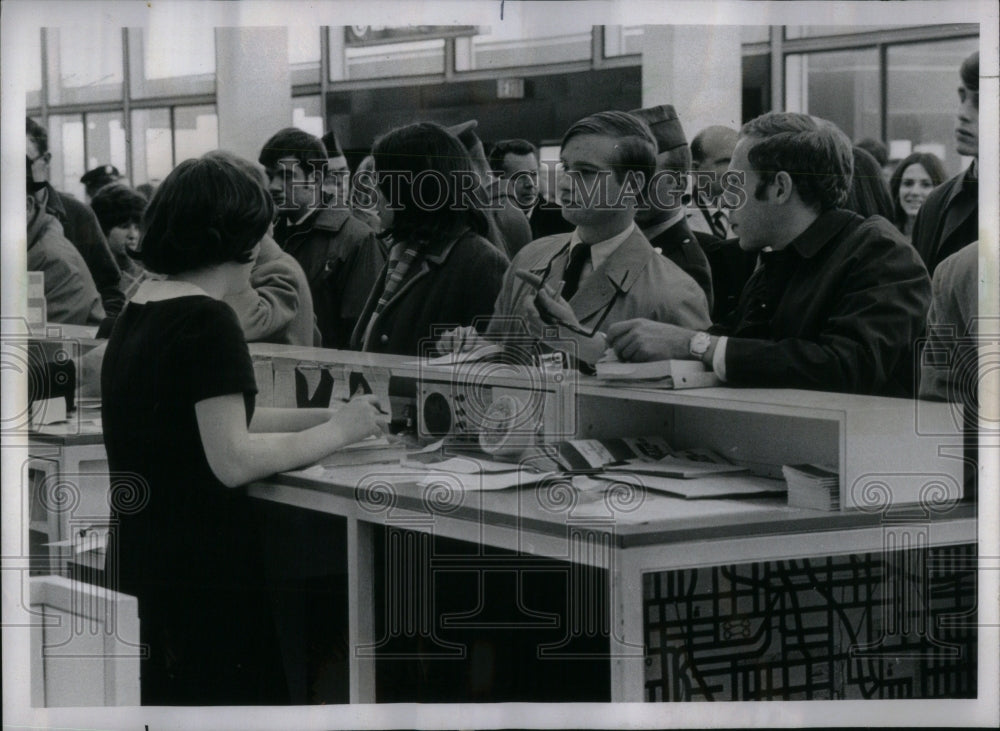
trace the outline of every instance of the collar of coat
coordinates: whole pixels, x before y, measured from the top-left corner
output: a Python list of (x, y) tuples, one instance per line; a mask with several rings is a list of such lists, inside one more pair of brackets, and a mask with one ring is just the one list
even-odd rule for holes
[[(628, 293), (643, 274), (651, 259), (658, 255), (636, 226), (633, 231), (605, 261), (602, 265), (587, 278), (568, 302), (581, 322), (604, 309), (610, 300), (619, 293)], [(549, 269), (548, 283), (558, 283), (561, 279), (569, 258), (569, 244), (572, 234), (563, 234), (552, 238), (566, 242), (564, 247), (548, 261), (544, 260), (531, 267), (530, 271), (541, 277)]]
[(857, 213), (844, 209), (833, 209), (821, 213), (805, 231), (788, 244), (788, 248), (794, 248), (798, 255), (805, 259), (812, 258), (831, 242), (840, 238), (841, 234), (848, 225), (855, 221), (863, 220)]

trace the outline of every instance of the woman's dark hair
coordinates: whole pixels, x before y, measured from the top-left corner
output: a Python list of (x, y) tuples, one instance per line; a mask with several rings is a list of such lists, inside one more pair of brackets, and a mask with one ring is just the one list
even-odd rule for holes
[(750, 137), (754, 142), (747, 154), (749, 162), (761, 179), (754, 196), (761, 198), (767, 185), (783, 170), (789, 175), (802, 202), (818, 211), (822, 211), (843, 206), (850, 189), (853, 166), (852, 148), (849, 138), (832, 123), (802, 114), (787, 112), (768, 112), (744, 124), (740, 131), (740, 138)]
[(106, 236), (113, 228), (131, 223), (140, 224), (145, 210), (148, 204), (147, 198), (137, 191), (121, 183), (113, 183), (100, 189), (91, 200), (90, 206), (96, 215), (102, 230)]
[(131, 255), (152, 271), (170, 275), (228, 262), (246, 263), (251, 261), (253, 249), (265, 234), (274, 216), (274, 205), (262, 184), (231, 162), (222, 158), (206, 157), (186, 160), (178, 165), (158, 187), (143, 217), (138, 251)]
[(893, 215), (892, 220), (902, 232), (906, 223), (907, 216), (902, 207), (899, 198), (902, 177), (907, 168), (915, 164), (921, 165), (927, 173), (935, 188), (944, 181), (946, 175), (942, 161), (935, 154), (924, 152), (915, 152), (906, 157), (897, 165), (889, 181), (890, 194), (893, 205)]
[(843, 207), (867, 218), (877, 214), (891, 221), (893, 213), (892, 199), (881, 167), (875, 157), (862, 148), (855, 146), (853, 150), (853, 175), (847, 199)]
[(477, 197), (479, 185), (468, 152), (459, 140), (440, 125), (430, 122), (419, 122), (394, 129), (376, 140), (372, 152), (378, 187), (394, 214), (391, 227), (382, 233), (400, 241), (425, 242), (437, 237), (453, 235), (465, 227), (471, 227), (477, 234), (486, 235), (488, 224)]

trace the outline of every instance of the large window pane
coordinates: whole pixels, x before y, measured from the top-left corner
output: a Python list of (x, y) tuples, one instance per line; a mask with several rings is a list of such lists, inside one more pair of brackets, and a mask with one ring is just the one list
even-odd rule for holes
[(792, 39), (851, 34), (869, 32), (880, 30), (889, 30), (920, 26), (892, 25), (871, 25), (867, 26), (845, 25), (807, 25), (803, 26), (785, 26), (785, 39)]
[(741, 27), (741, 43), (755, 43), (768, 42), (770, 39), (770, 26), (766, 25), (748, 25)]
[(25, 41), (25, 46), (27, 54), (21, 67), (26, 90), (26, 108), (30, 109), (41, 106), (42, 73), (41, 30), (26, 34)]
[(978, 48), (978, 38), (892, 46), (887, 50), (888, 77), (888, 113), (887, 130), (891, 151), (898, 160), (913, 151), (931, 152), (942, 158), (949, 174), (957, 173), (962, 166), (962, 160), (955, 150), (954, 130), (958, 103), (956, 90), (960, 82), (958, 70), (964, 58)]
[(603, 28), (604, 38), (604, 57), (612, 57), (636, 54), (641, 54), (643, 49), (643, 26), (626, 26), (610, 25)]
[(293, 113), (292, 126), (319, 137), (323, 136), (324, 121), (321, 109), (320, 99), (318, 95), (312, 96), (296, 97), (292, 99)]
[(176, 107), (174, 114), (175, 163), (191, 158), (198, 157), (207, 152), (218, 148), (218, 119), (214, 105), (204, 106)]
[(288, 57), (293, 84), (319, 83), (319, 74), (321, 55), (320, 28), (315, 25), (310, 26), (288, 26)]
[(393, 77), (444, 73), (444, 39), (432, 39), (371, 46), (344, 48), (344, 62), (347, 79), (372, 79)]
[(793, 54), (786, 57), (786, 110), (806, 113), (833, 121), (853, 140), (869, 137), (879, 138), (881, 134), (878, 59), (876, 48), (867, 49), (805, 54)]
[(105, 24), (97, 24), (47, 29), (49, 103), (54, 105), (119, 100), (123, 95), (123, 59), (121, 29)]
[(214, 28), (198, 24), (189, 16), (171, 14), (162, 16), (161, 21), (149, 27), (130, 30), (130, 54), (132, 95), (137, 98), (186, 94), (202, 94), (213, 93), (215, 89), (215, 43)]
[(145, 109), (132, 111), (132, 180), (135, 185), (149, 182), (155, 184), (161, 181), (173, 169), (172, 141), (169, 109)]
[(123, 125), (123, 116), (121, 112), (112, 113), (91, 113), (86, 116), (86, 131), (87, 151), (86, 169), (90, 170), (102, 165), (111, 164), (118, 168), (122, 175), (128, 176), (128, 168), (126, 156), (126, 150), (125, 131)]
[(49, 120), (49, 146), (52, 157), (50, 165), (50, 181), (56, 189), (73, 195), (81, 201), (85, 200), (85, 190), (79, 179), (86, 170), (84, 156), (84, 127), (82, 115), (50, 115)]
[[(471, 48), (467, 63), (456, 50), (457, 71), (489, 69), (590, 60), (592, 53), (592, 27), (586, 14), (560, 18), (558, 25), (542, 21), (541, 16), (538, 23), (514, 24), (502, 23), (480, 28), (479, 33), (472, 37)], [(616, 39), (621, 41), (614, 50), (617, 55), (641, 51), (641, 34), (631, 33), (633, 47), (639, 47), (638, 51), (628, 50), (629, 34), (624, 33)], [(546, 9), (529, 6), (524, 9), (524, 15), (529, 15), (529, 8), (535, 13)]]

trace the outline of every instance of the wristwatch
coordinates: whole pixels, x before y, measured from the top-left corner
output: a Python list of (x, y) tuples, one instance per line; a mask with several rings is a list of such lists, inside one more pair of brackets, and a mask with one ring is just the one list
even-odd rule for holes
[(691, 337), (689, 343), (689, 354), (695, 358), (702, 359), (709, 349), (712, 343), (712, 338), (707, 332), (696, 332)]

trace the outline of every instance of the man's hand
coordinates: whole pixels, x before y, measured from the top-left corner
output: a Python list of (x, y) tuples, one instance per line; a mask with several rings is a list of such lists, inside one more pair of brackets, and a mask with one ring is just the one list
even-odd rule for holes
[(632, 319), (613, 324), (608, 330), (608, 343), (615, 351), (621, 361), (644, 361), (678, 359), (691, 359), (689, 352), (689, 342), (695, 331), (665, 323), (661, 323), (645, 319)]
[(580, 330), (583, 328), (571, 306), (561, 295), (560, 291), (547, 287), (541, 277), (525, 270), (516, 270), (515, 275), (535, 290), (534, 307), (541, 321), (549, 325), (562, 325)]
[(486, 339), (480, 336), (474, 327), (466, 326), (447, 331), (442, 336), (437, 344), (438, 351), (443, 354), (468, 352), (489, 343)]

